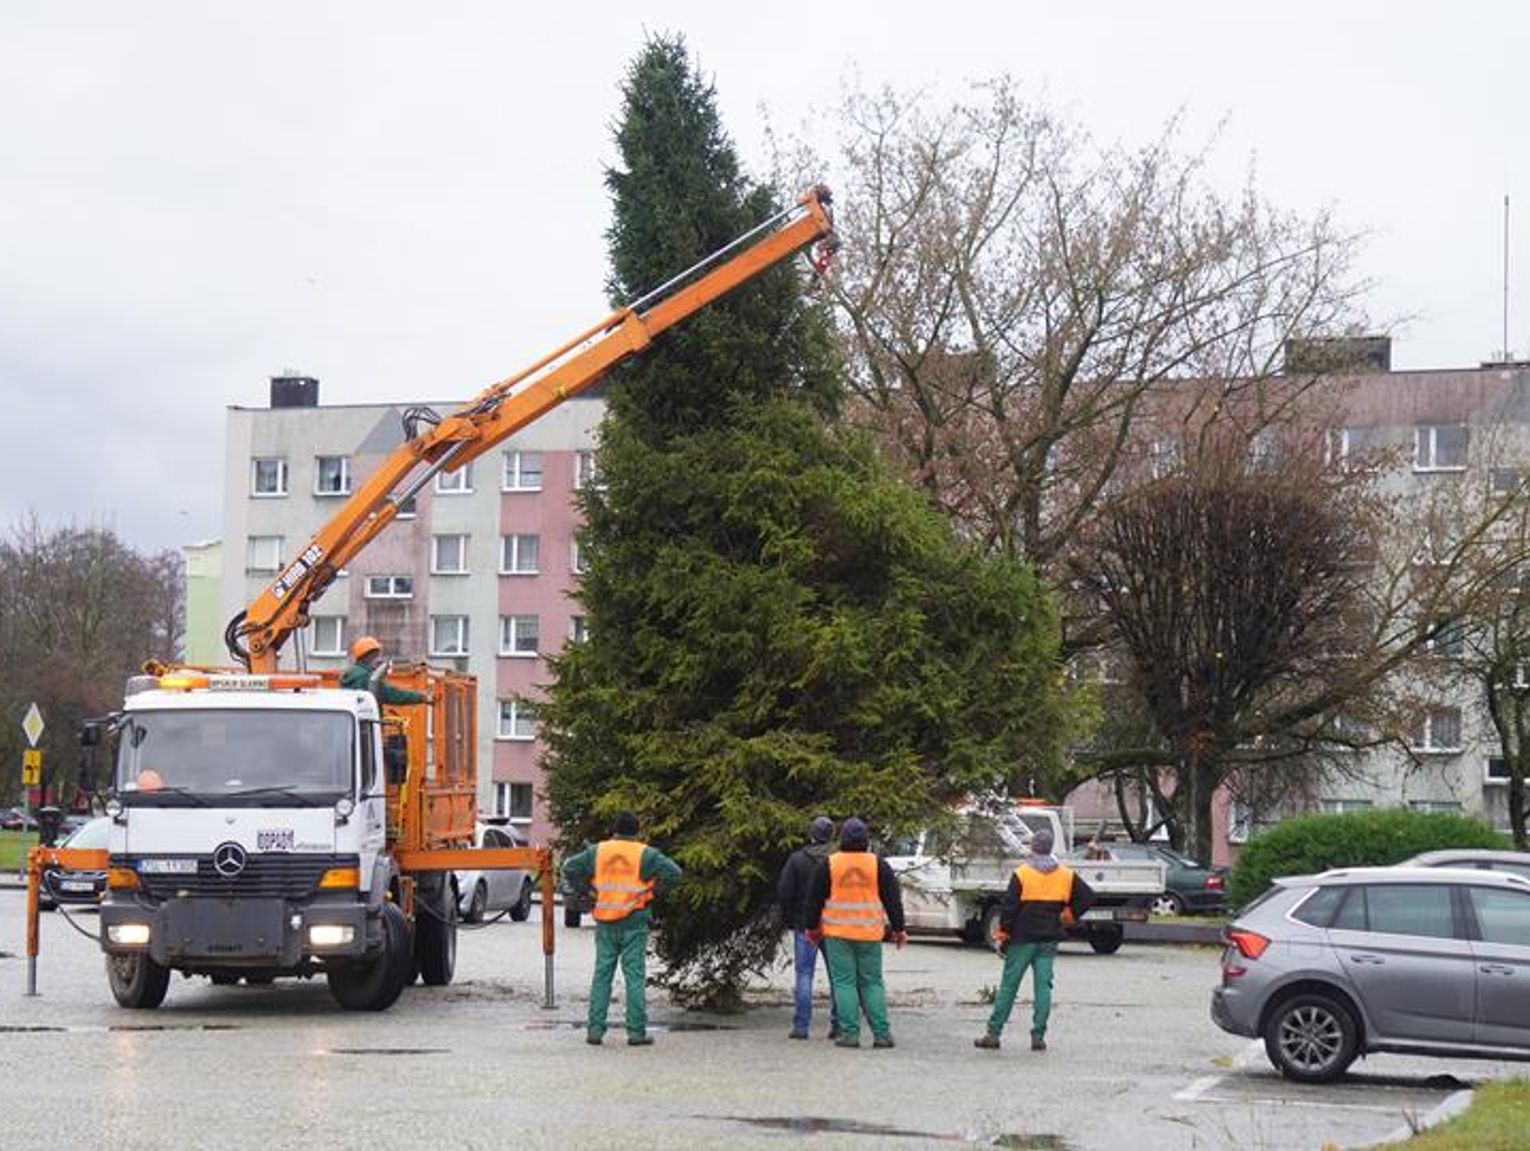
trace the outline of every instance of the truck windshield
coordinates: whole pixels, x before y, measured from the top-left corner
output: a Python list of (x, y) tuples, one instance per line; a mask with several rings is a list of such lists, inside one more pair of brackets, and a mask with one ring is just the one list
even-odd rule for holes
[(121, 729), (116, 768), (116, 792), (124, 802), (135, 805), (306, 806), (331, 802), (352, 790), (354, 721), (344, 713), (323, 711), (177, 710), (134, 712)]

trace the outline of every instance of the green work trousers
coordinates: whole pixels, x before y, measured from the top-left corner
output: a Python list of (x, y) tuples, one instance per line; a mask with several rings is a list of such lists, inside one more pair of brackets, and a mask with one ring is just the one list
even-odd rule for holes
[(587, 1029), (590, 1035), (604, 1036), (615, 971), (620, 962), (624, 985), (625, 1023), (629, 1037), (645, 1035), (647, 1028), (646, 1001), (646, 950), (649, 926), (648, 915), (639, 912), (621, 920), (596, 922), (594, 970), (590, 989)]
[(1027, 969), (1034, 965), (1032, 1035), (1040, 1037), (1045, 1035), (1051, 1008), (1054, 962), (1058, 947), (1056, 940), (1025, 943), (1010, 943), (1006, 949), (1001, 980), (987, 1028), (990, 1035), (1000, 1035), (1012, 1010), (1020, 984)]
[(826, 937), (822, 942), (829, 968), (831, 986), (841, 1039), (850, 1042), (858, 1041), (862, 1008), (874, 1037), (887, 1039), (890, 1035), (882, 970), (882, 941), (865, 941)]

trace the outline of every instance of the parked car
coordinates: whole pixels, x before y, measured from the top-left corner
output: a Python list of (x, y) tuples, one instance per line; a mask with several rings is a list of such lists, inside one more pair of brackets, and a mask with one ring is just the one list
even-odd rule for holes
[(1319, 875), (1280, 879), (1225, 928), (1221, 984), (1212, 992), (1211, 1015), (1217, 1025), (1233, 1034), (1263, 1038), (1268, 1059), (1289, 1079), (1321, 1083), (1340, 1077), (1356, 1057), (1381, 1051), (1457, 1057), (1530, 1060), (1530, 880), (1511, 874), (1476, 869), (1393, 867), (1334, 870)]
[[(518, 869), (457, 870), (459, 913), (466, 922), (481, 922), (487, 914), (508, 910), (512, 920), (523, 921), (529, 917), (534, 889), (534, 877), (530, 871)], [(514, 828), (500, 823), (480, 822), (475, 829), (475, 846), (486, 848), (507, 848), (526, 847), (527, 843)]]
[[(59, 903), (97, 905), (105, 891), (106, 870), (66, 870), (49, 867), (42, 872), (39, 885), (39, 908), (52, 911)], [(102, 816), (89, 820), (61, 840), (58, 846), (64, 848), (103, 850), (107, 849), (111, 817)]]
[(1501, 850), (1470, 849), (1441, 849), (1420, 854), (1402, 862), (1397, 866), (1450, 867), (1463, 867), (1511, 873), (1530, 878), (1530, 853)]
[(17, 807), (11, 807), (0, 814), (0, 829), (7, 830), (36, 830), (38, 826), (37, 820), (27, 810)]
[(1112, 858), (1119, 860), (1143, 860), (1161, 863), (1165, 869), (1165, 891), (1153, 899), (1151, 911), (1159, 915), (1176, 915), (1221, 912), (1225, 906), (1225, 883), (1228, 869), (1203, 865), (1162, 844), (1112, 841), (1099, 845), (1110, 851)]

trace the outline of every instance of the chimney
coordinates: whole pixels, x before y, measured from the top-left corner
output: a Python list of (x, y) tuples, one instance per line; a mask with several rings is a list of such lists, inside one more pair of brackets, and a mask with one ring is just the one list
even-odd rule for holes
[(1342, 374), (1385, 373), (1390, 371), (1391, 340), (1389, 336), (1362, 336), (1291, 339), (1284, 344), (1284, 370), (1286, 374)]
[(271, 409), (288, 408), (313, 408), (318, 406), (319, 382), (317, 378), (301, 375), (290, 369), (270, 378), (270, 405)]

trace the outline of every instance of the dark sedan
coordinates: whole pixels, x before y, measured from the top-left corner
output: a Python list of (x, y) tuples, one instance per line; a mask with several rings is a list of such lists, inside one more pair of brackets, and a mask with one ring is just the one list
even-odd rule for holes
[[(42, 872), (39, 891), (39, 907), (44, 910), (51, 910), (61, 903), (98, 905), (106, 885), (106, 872), (102, 870), (63, 870), (49, 867)], [(71, 833), (59, 843), (58, 847), (85, 850), (107, 850), (111, 818), (104, 816), (90, 820)]]
[(1165, 891), (1152, 901), (1153, 914), (1172, 915), (1221, 912), (1225, 907), (1225, 879), (1228, 869), (1204, 866), (1167, 846), (1155, 843), (1110, 842), (1102, 845), (1108, 848), (1114, 858), (1122, 860), (1142, 860), (1161, 863), (1165, 869)]

